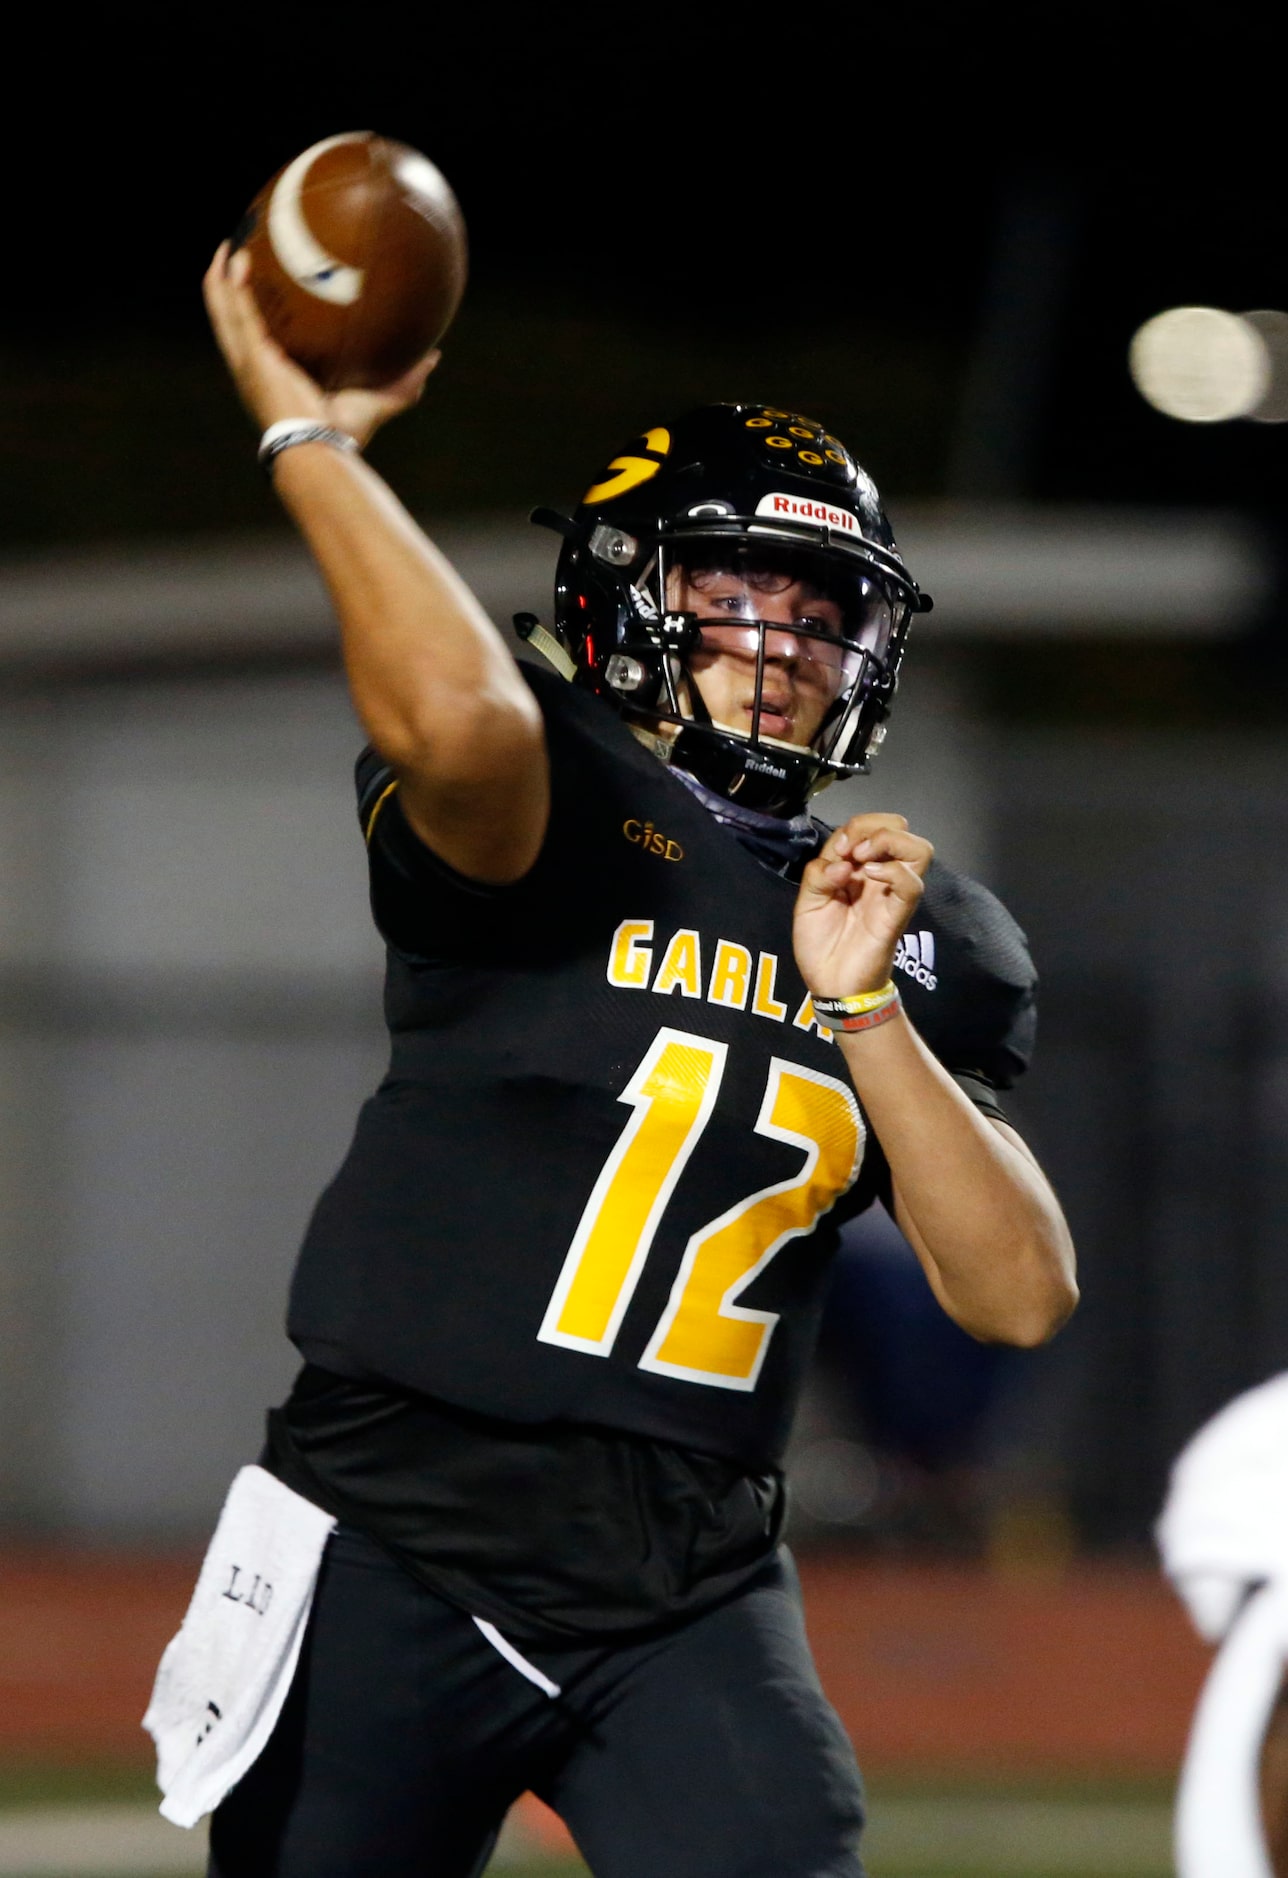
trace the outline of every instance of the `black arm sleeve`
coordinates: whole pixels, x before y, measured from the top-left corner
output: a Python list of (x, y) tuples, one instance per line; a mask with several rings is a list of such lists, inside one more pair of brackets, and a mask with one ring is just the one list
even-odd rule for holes
[(953, 1079), (982, 1114), (1004, 1122), (1009, 1122), (1009, 1118), (998, 1100), (995, 1085), (981, 1075), (958, 1071), (953, 1073)]

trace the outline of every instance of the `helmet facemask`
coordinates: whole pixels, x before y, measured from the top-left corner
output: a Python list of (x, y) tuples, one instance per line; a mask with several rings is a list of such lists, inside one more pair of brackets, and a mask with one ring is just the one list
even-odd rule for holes
[(604, 675), (628, 712), (670, 747), (671, 760), (747, 807), (796, 813), (810, 795), (838, 777), (865, 772), (876, 728), (886, 713), (909, 606), (896, 584), (860, 555), (750, 540), (744, 535), (686, 533), (661, 537), (656, 552), (629, 589), (628, 604), (639, 629), (619, 638), (620, 657), (609, 660)]

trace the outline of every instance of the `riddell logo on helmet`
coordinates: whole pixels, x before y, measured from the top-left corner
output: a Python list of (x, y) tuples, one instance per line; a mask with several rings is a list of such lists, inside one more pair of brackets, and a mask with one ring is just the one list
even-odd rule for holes
[(759, 774), (771, 776), (779, 780), (785, 780), (787, 776), (786, 768), (766, 759), (752, 751), (744, 759), (746, 769)]
[(756, 514), (778, 516), (788, 519), (801, 520), (820, 526), (835, 528), (847, 533), (861, 533), (859, 521), (852, 512), (832, 506), (823, 502), (800, 498), (784, 493), (773, 493), (762, 498), (757, 505)]

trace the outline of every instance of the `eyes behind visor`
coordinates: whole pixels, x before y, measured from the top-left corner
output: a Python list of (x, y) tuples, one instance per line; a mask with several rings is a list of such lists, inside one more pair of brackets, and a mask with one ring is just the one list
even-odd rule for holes
[[(840, 576), (818, 586), (797, 569), (734, 566), (672, 567), (667, 575), (667, 609), (695, 615), (700, 622), (733, 619), (793, 634), (809, 635), (810, 656), (821, 657), (824, 639), (845, 640), (883, 657), (893, 631), (894, 610), (882, 587), (866, 575)], [(731, 640), (721, 649), (744, 650), (740, 641)], [(791, 589), (799, 589), (799, 604), (794, 604)]]
[(861, 656), (860, 652), (837, 637), (834, 631), (822, 631), (811, 625), (784, 625), (771, 622), (737, 623), (710, 622), (699, 617), (699, 649), (712, 656), (727, 655), (755, 664), (763, 630), (767, 660), (789, 656), (798, 667), (815, 668), (827, 674), (832, 688), (856, 675)]

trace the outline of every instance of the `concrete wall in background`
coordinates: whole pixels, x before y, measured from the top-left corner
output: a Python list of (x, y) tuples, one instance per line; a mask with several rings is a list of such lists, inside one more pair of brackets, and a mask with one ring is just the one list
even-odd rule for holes
[(351, 762), (361, 740), (336, 681), (311, 679), (87, 691), (7, 713), (3, 726), (0, 1011), (0, 1190), (3, 1196), (0, 1464), (12, 1513), (54, 1527), (164, 1529), (206, 1519), (234, 1465), (256, 1455), (264, 1409), (290, 1379), (294, 1357), (281, 1331), (285, 1284), (310, 1204), (344, 1151), (357, 1104), (379, 1076), (385, 1052), (379, 1014), (380, 948), (366, 914), (364, 864), (352, 801)]
[(1272, 731), (1193, 735), (1087, 732), (1003, 737), (997, 773), (997, 885), (1027, 930), (1042, 974), (1037, 1064), (1014, 1106), (1063, 1197), (1081, 1254), (1084, 1304), (1066, 1333), (1041, 1357), (1041, 1406), (1032, 1398), (1027, 1438), (1065, 1473), (1083, 1527), (1106, 1541), (1146, 1537), (1161, 1502), (1167, 1470), (1181, 1443), (1234, 1392), (1288, 1366), (1288, 823), (1288, 787), (1281, 738)]

